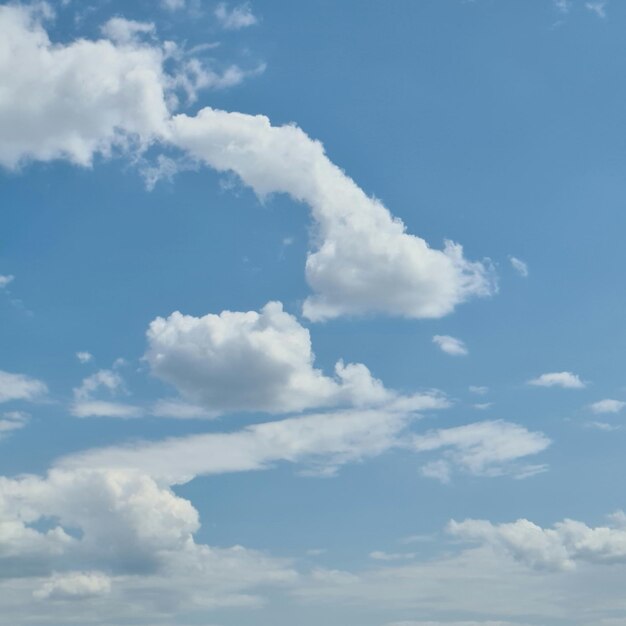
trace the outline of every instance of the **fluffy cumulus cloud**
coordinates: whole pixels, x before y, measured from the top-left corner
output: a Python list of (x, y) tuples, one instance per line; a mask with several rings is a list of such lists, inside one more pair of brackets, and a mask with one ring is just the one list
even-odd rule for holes
[[(109, 154), (116, 145), (123, 145), (129, 138), (146, 143), (164, 133), (169, 115), (163, 86), (167, 81), (162, 68), (164, 53), (160, 48), (140, 45), (117, 45), (106, 39), (95, 41), (80, 39), (66, 45), (54, 45), (50, 40), (35, 9), (3, 4), (0, 8), (0, 131), (2, 138), (0, 149), (0, 163), (12, 169), (27, 159), (47, 160), (64, 158), (81, 165), (89, 165), (95, 153)], [(15, 59), (20, 59), (20, 72), (15, 71)]]
[[(36, 599), (42, 602), (96, 599), (108, 596), (99, 618), (106, 624), (108, 606), (121, 603), (141, 608), (145, 618), (150, 619), (149, 608), (162, 614), (164, 606), (150, 607), (150, 598), (164, 593), (173, 611), (179, 604), (187, 609), (251, 604), (259, 600), (248, 592), (260, 586), (289, 584), (296, 576), (287, 562), (236, 546), (231, 548), (214, 548), (195, 542), (194, 535), (199, 527), (198, 513), (190, 503), (145, 475), (133, 471), (53, 470), (46, 477), (24, 476), (14, 479), (0, 478), (0, 563), (4, 574), (17, 577)], [(38, 607), (32, 607), (33, 615), (37, 615)]]
[(538, 569), (561, 570), (569, 570), (575, 568), (578, 562), (603, 563), (626, 563), (626, 516), (621, 511), (611, 516), (611, 524), (606, 526), (590, 527), (582, 522), (568, 519), (556, 524), (551, 528), (544, 528), (526, 519), (521, 519), (511, 523), (496, 524), (483, 520), (466, 520), (462, 522), (451, 521), (449, 525), (449, 532), (458, 537), (468, 541), (486, 544), (511, 556), (515, 559), (527, 565)]
[(401, 220), (394, 218), (381, 202), (368, 196), (339, 168), (326, 156), (323, 146), (294, 125), (273, 126), (268, 118), (203, 108), (196, 116), (176, 115), (171, 122), (171, 141), (191, 155), (217, 170), (234, 172), (260, 196), (276, 193), (285, 193), (310, 206), (316, 226), (313, 248), (306, 261), (306, 278), (315, 294), (305, 301), (303, 310), (306, 317), (314, 321), (345, 315), (357, 315), (371, 312), (391, 314), (414, 318), (436, 318), (450, 313), (457, 305), (473, 296), (487, 296), (495, 290), (489, 265), (466, 260), (460, 245), (447, 241), (443, 250), (433, 249), (422, 239), (407, 232)]
[(528, 381), (528, 384), (532, 386), (547, 387), (557, 387), (573, 389), (580, 389), (586, 386), (585, 382), (581, 380), (578, 375), (568, 371), (545, 373), (535, 378)]
[[(24, 7), (0, 6), (0, 129), (3, 139), (0, 149), (0, 164), (13, 168), (30, 159), (47, 160), (63, 158), (82, 165), (91, 165), (95, 154), (108, 155), (117, 149), (142, 149), (156, 142), (183, 150), (184, 158), (205, 164), (217, 170), (234, 172), (260, 196), (283, 192), (311, 207), (316, 230), (306, 264), (306, 279), (315, 293), (304, 302), (304, 314), (313, 321), (345, 315), (380, 313), (415, 318), (436, 318), (450, 313), (457, 305), (473, 297), (491, 295), (496, 289), (490, 264), (466, 260), (461, 245), (448, 241), (441, 250), (433, 248), (420, 237), (407, 233), (404, 224), (379, 201), (368, 196), (326, 156), (323, 146), (294, 125), (273, 126), (266, 117), (203, 108), (195, 115), (173, 114), (182, 91), (192, 103), (199, 89), (224, 87), (240, 82), (247, 73), (234, 66), (219, 74), (195, 59), (181, 54), (175, 43), (162, 44), (152, 39), (153, 25), (116, 18), (104, 25), (104, 38), (95, 41), (81, 39), (65, 44), (52, 44), (37, 12)], [(249, 12), (237, 13), (225, 8), (224, 17), (240, 23)], [(164, 62), (175, 61), (176, 69), (166, 73)], [(154, 182), (161, 169), (154, 169), (148, 178)], [(15, 58), (20, 58), (20, 72), (13, 71)], [(167, 168), (171, 175), (178, 166)]]
[(464, 356), (468, 354), (467, 347), (463, 341), (454, 337), (446, 335), (435, 335), (433, 338), (433, 342), (444, 352), (453, 356)]
[[(0, 164), (12, 169), (31, 159), (46, 161), (62, 158), (80, 165), (90, 165), (97, 154), (108, 156), (115, 150), (142, 149), (167, 137), (170, 116), (178, 101), (177, 93), (182, 90), (193, 101), (197, 89), (229, 86), (240, 82), (247, 73), (233, 65), (222, 75), (194, 59), (185, 58), (175, 43), (153, 41), (154, 25), (115, 17), (102, 26), (102, 40), (81, 39), (65, 44), (52, 43), (46, 31), (42, 14), (37, 8), (4, 4), (0, 8), (0, 131), (2, 138), (0, 149)], [(167, 61), (176, 67), (168, 73), (163, 67)], [(20, 72), (14, 72), (15, 59), (20, 59)]]
[(192, 405), (200, 405), (215, 413), (246, 410), (276, 412), (298, 411), (312, 407), (345, 405), (366, 406), (401, 404), (403, 408), (427, 409), (445, 405), (444, 399), (436, 394), (420, 394), (408, 397), (401, 397), (385, 388), (381, 382), (373, 377), (365, 365), (336, 363), (334, 377), (326, 376), (315, 366), (309, 331), (292, 316), (284, 311), (281, 302), (270, 302), (259, 311), (231, 312), (195, 317), (176, 312), (166, 319), (158, 318), (152, 322), (147, 333), (148, 343), (146, 358), (154, 375), (174, 386)]
[(16, 374), (0, 370), (0, 403), (16, 400), (31, 401), (43, 396), (47, 391), (47, 386), (41, 381), (23, 374)]

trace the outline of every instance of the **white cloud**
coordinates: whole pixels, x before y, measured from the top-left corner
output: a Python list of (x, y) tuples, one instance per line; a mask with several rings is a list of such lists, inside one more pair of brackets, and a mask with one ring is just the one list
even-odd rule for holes
[(534, 379), (528, 381), (528, 384), (533, 386), (550, 387), (558, 387), (576, 389), (584, 388), (586, 385), (579, 377), (579, 376), (570, 372), (565, 371), (561, 372), (545, 373)]
[(472, 393), (479, 395), (484, 395), (489, 392), (489, 388), (485, 386), (476, 386), (470, 385), (468, 389)]
[(516, 257), (510, 255), (509, 259), (512, 266), (518, 273), (521, 277), (528, 277), (529, 273), (527, 263)]
[(434, 479), (446, 484), (450, 482), (452, 477), (452, 464), (446, 460), (442, 459), (432, 461), (425, 464), (420, 468), (420, 472), (424, 477)]
[(380, 201), (369, 197), (326, 156), (323, 146), (294, 125), (272, 126), (268, 118), (203, 108), (195, 117), (175, 115), (171, 124), (171, 141), (192, 156), (219, 171), (233, 171), (260, 196), (276, 193), (287, 193), (297, 200), (310, 205), (316, 226), (313, 249), (309, 254), (306, 265), (306, 277), (315, 294), (305, 301), (303, 311), (307, 318), (317, 321), (344, 315), (358, 315), (373, 312), (416, 318), (435, 318), (448, 314), (459, 304), (472, 297), (492, 294), (496, 290), (490, 265), (466, 260), (460, 245), (447, 241), (443, 250), (431, 249), (423, 239), (406, 233), (404, 223), (392, 216)]
[(74, 403), (71, 408), (71, 414), (75, 417), (81, 418), (94, 417), (127, 418), (134, 418), (143, 416), (144, 412), (139, 406), (119, 402), (115, 402), (100, 400), (82, 400)]
[(569, 12), (571, 8), (571, 0), (554, 0), (554, 5), (559, 12), (564, 13), (564, 14)]
[(502, 551), (517, 560), (533, 568), (553, 570), (569, 570), (575, 568), (578, 562), (605, 563), (626, 563), (626, 516), (619, 512), (611, 516), (612, 525), (592, 528), (581, 522), (569, 519), (557, 523), (551, 528), (543, 528), (523, 518), (512, 523), (496, 524), (483, 520), (466, 520), (462, 522), (450, 521), (449, 532), (467, 541), (483, 543)]
[(47, 386), (41, 381), (22, 374), (15, 374), (0, 370), (0, 403), (16, 400), (32, 401), (44, 395), (47, 391)]
[(160, 400), (155, 403), (151, 410), (151, 414), (160, 417), (180, 419), (212, 419), (218, 416), (219, 412), (212, 412), (203, 407), (185, 402), (178, 399)]
[[(52, 43), (42, 24), (42, 12), (20, 5), (1, 5), (0, 10), (0, 130), (3, 140), (0, 146), (0, 165), (13, 169), (32, 159), (43, 161), (66, 159), (78, 165), (90, 166), (95, 154), (109, 156), (116, 151), (141, 151), (153, 143), (167, 140), (169, 119), (178, 102), (177, 92), (183, 90), (190, 101), (194, 100), (197, 90), (205, 88), (222, 88), (239, 83), (248, 75), (262, 71), (263, 65), (249, 73), (233, 65), (220, 74), (196, 60), (187, 58), (174, 42), (140, 41), (141, 37), (155, 32), (152, 24), (117, 18), (110, 19), (103, 27), (105, 38), (95, 41), (82, 38), (66, 44)], [(16, 58), (20, 63), (20, 72), (14, 72)], [(163, 70), (166, 61), (172, 65), (172, 71)]]
[(520, 463), (524, 457), (537, 454), (548, 447), (550, 440), (540, 432), (531, 432), (519, 425), (501, 421), (470, 424), (465, 426), (413, 434), (407, 430), (416, 415), (388, 409), (350, 410), (310, 415), (254, 425), (232, 433), (211, 433), (144, 443), (90, 450), (64, 458), (58, 464), (65, 468), (110, 468), (135, 469), (171, 484), (185, 483), (200, 475), (264, 470), (279, 462), (298, 463), (307, 474), (332, 475), (343, 465), (378, 456), (394, 448), (438, 456), (427, 465), (439, 469), (438, 475), (428, 474), (441, 480), (449, 480), (454, 470), (481, 476), (498, 476), (508, 474), (518, 477), (530, 476), (545, 467)]
[(450, 479), (451, 472), (455, 467), (476, 475), (493, 476), (509, 474), (520, 477), (524, 477), (545, 469), (544, 466), (536, 466), (518, 465), (517, 461), (527, 456), (536, 454), (545, 450), (552, 443), (542, 432), (532, 432), (519, 425), (502, 421), (485, 421), (452, 428), (434, 430), (422, 435), (415, 435), (412, 441), (412, 448), (419, 452), (443, 451), (443, 458), (425, 465), (422, 472), (427, 476), (446, 482)]
[[(297, 578), (288, 561), (274, 558), (242, 547), (216, 548), (197, 543), (194, 536), (199, 527), (198, 513), (190, 503), (145, 475), (130, 471), (94, 471), (88, 470), (70, 471), (52, 470), (46, 477), (24, 476), (12, 479), (0, 477), (0, 565), (3, 569), (3, 580), (11, 578), (38, 600), (80, 600), (91, 617), (80, 619), (72, 612), (75, 623), (93, 621), (94, 604), (88, 603), (106, 595), (106, 603), (100, 606), (98, 616), (102, 623), (123, 623), (108, 607), (115, 607), (128, 617), (128, 598), (146, 621), (152, 622), (166, 610), (162, 602), (156, 607), (150, 598), (161, 596), (169, 602), (173, 611), (182, 606), (188, 611), (226, 606), (248, 606), (260, 603), (260, 598), (249, 593), (256, 588), (289, 584)], [(31, 617), (40, 610), (21, 596), (19, 605), (28, 605)], [(40, 521), (51, 527), (47, 530), (37, 529)], [(3, 613), (8, 609), (3, 595)]]
[(223, 28), (229, 30), (237, 30), (251, 26), (259, 21), (253, 13), (249, 3), (242, 4), (229, 9), (227, 3), (222, 2), (215, 8), (215, 15)]
[(416, 553), (390, 553), (383, 551), (373, 551), (369, 553), (369, 557), (374, 560), (383, 561), (395, 561), (410, 560), (416, 557)]
[(488, 409), (493, 406), (493, 402), (486, 402), (484, 403), (477, 403), (473, 404), (473, 407), (478, 410), (484, 410)]
[(590, 408), (592, 412), (596, 414), (617, 413), (623, 409), (626, 404), (626, 402), (621, 401), (613, 399), (604, 399), (591, 404), (589, 408)]
[(91, 450), (62, 459), (60, 463), (61, 467), (122, 468), (134, 468), (171, 484), (187, 482), (196, 476), (267, 469), (277, 462), (297, 463), (309, 468), (309, 473), (331, 475), (342, 465), (378, 455), (404, 444), (401, 436), (412, 418), (406, 413), (372, 409), (368, 410), (354, 410), (310, 415), (254, 425), (232, 433), (209, 433), (156, 442)]
[(432, 340), (442, 351), (450, 355), (457, 356), (464, 356), (468, 354), (468, 351), (463, 341), (448, 335), (435, 335)]
[(123, 380), (118, 373), (112, 370), (103, 369), (88, 377), (83, 380), (80, 386), (74, 389), (74, 397), (78, 400), (87, 400), (91, 398), (93, 393), (102, 388), (106, 389), (111, 392), (115, 392), (124, 386)]
[(111, 590), (111, 579), (107, 576), (99, 572), (72, 572), (68, 574), (55, 574), (38, 589), (33, 594), (36, 599), (69, 600), (91, 598), (109, 594)]
[(73, 390), (74, 401), (70, 409), (72, 415), (79, 418), (94, 417), (128, 418), (139, 417), (143, 414), (143, 409), (134, 405), (93, 398), (101, 389), (113, 395), (125, 391), (124, 382), (119, 373), (110, 369), (102, 369), (82, 381), (81, 385)]
[(608, 3), (608, 0), (596, 0), (594, 1), (586, 2), (585, 7), (590, 11), (594, 13), (601, 18), (606, 18), (606, 7)]
[[(183, 160), (192, 158), (219, 171), (233, 171), (261, 197), (271, 193), (286, 193), (311, 207), (316, 230), (306, 264), (306, 278), (314, 293), (304, 304), (304, 314), (313, 321), (345, 315), (380, 313), (415, 318), (437, 318), (445, 315), (470, 298), (491, 295), (497, 290), (490, 263), (467, 261), (460, 245), (447, 241), (442, 250), (433, 249), (423, 239), (407, 233), (401, 220), (394, 218), (379, 200), (369, 197), (327, 157), (321, 144), (293, 125), (273, 127), (266, 117), (203, 108), (196, 116), (172, 115), (182, 90), (192, 102), (198, 89), (226, 87), (241, 81), (247, 74), (262, 72), (262, 65), (248, 73), (233, 65), (220, 74), (183, 54), (177, 44), (139, 41), (118, 42), (128, 35), (129, 23), (114, 28), (117, 41), (80, 39), (67, 44), (52, 44), (36, 13), (23, 7), (2, 5), (0, 9), (0, 81), (4, 96), (0, 100), (1, 164), (12, 169), (31, 159), (46, 161), (62, 158), (81, 165), (90, 165), (95, 154), (108, 156), (117, 150), (140, 151), (156, 142), (184, 150)], [(166, 59), (176, 67), (169, 74), (163, 68)], [(157, 167), (150, 176), (152, 184), (161, 169)], [(20, 72), (14, 72), (16, 58), (20, 58)]]
[(0, 414), (0, 441), (5, 438), (15, 431), (24, 428), (28, 423), (30, 419), (30, 415), (22, 411), (11, 411)]
[(93, 355), (90, 353), (86, 351), (78, 351), (80, 352), (76, 352), (76, 357), (79, 361), (79, 362), (84, 364), (89, 362), (93, 360)]
[(14, 279), (14, 275), (0, 275), (0, 289), (6, 288)]
[(115, 17), (110, 19), (100, 28), (103, 35), (112, 41), (119, 44), (130, 44), (137, 43), (143, 36), (155, 34), (155, 25), (152, 23), (130, 20), (120, 17)]
[(584, 424), (586, 427), (595, 429), (607, 432), (612, 432), (616, 431), (621, 430), (621, 426), (599, 421), (592, 421)]
[[(61, 158), (83, 165), (90, 165), (94, 153), (109, 154), (115, 146), (122, 146), (131, 138), (146, 143), (165, 133), (169, 114), (164, 88), (167, 79), (162, 70), (163, 54), (160, 48), (140, 45), (116, 45), (108, 40), (90, 41), (82, 38), (66, 45), (52, 45), (37, 15), (26, 7), (3, 5), (0, 9), (0, 83), (3, 87), (0, 102), (0, 129), (3, 139), (0, 149), (0, 164), (12, 169), (30, 158), (45, 161)], [(20, 72), (14, 72), (16, 58), (20, 60)]]
[(381, 382), (373, 377), (365, 365), (337, 362), (334, 377), (328, 377), (315, 367), (309, 332), (295, 318), (284, 311), (281, 302), (270, 302), (259, 311), (238, 312), (224, 311), (218, 315), (210, 314), (200, 318), (175, 312), (166, 319), (158, 318), (151, 323), (148, 332), (148, 348), (145, 357), (154, 375), (175, 387), (187, 401), (212, 413), (238, 411), (288, 412), (323, 406), (374, 406), (398, 402), (406, 410), (411, 406), (416, 410), (441, 407), (447, 404), (441, 396), (432, 393), (401, 397), (385, 388)]

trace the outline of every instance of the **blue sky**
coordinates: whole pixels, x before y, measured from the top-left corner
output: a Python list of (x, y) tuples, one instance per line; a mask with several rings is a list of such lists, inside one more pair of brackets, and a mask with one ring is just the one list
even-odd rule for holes
[(615, 0), (290, 2), (219, 3), (194, 0), (68, 2), (0, 5), (0, 611), (15, 626), (86, 624), (97, 626), (259, 626), (626, 626), (626, 507), (618, 482), (623, 473), (626, 402), (623, 271), (624, 266), (626, 7)]

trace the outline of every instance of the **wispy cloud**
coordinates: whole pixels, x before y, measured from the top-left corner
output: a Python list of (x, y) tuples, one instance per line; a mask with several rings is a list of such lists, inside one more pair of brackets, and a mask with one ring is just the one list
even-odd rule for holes
[(230, 8), (227, 3), (223, 2), (215, 8), (215, 15), (223, 28), (227, 30), (237, 30), (251, 26), (257, 23), (258, 19), (253, 13), (250, 4), (246, 3)]
[(608, 0), (593, 0), (585, 3), (585, 8), (594, 13), (600, 18), (604, 19), (607, 16), (606, 11), (606, 7), (608, 3)]
[(592, 403), (589, 407), (593, 413), (598, 414), (617, 413), (623, 409), (626, 404), (626, 402), (613, 399), (605, 399)]
[(468, 350), (463, 341), (448, 335), (434, 335), (432, 341), (444, 352), (453, 356), (464, 356), (468, 354)]
[(520, 276), (524, 277), (528, 277), (529, 273), (528, 267), (527, 263), (516, 257), (510, 255), (509, 259), (512, 266)]

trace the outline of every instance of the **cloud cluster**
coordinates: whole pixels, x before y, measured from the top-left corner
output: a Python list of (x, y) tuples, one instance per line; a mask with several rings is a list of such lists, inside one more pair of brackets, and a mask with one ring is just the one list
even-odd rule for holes
[(517, 560), (537, 569), (560, 570), (569, 570), (575, 568), (578, 562), (605, 563), (626, 563), (626, 516), (621, 511), (611, 516), (612, 525), (592, 528), (582, 522), (568, 519), (558, 523), (552, 528), (543, 528), (526, 519), (521, 519), (511, 523), (496, 524), (483, 520), (466, 520), (462, 522), (451, 521), (449, 525), (449, 532), (467, 541), (482, 543), (504, 552)]
[(145, 592), (152, 594), (165, 593), (173, 603), (188, 604), (186, 608), (248, 604), (257, 600), (245, 592), (259, 586), (282, 584), (293, 582), (295, 575), (288, 563), (242, 547), (214, 548), (196, 542), (193, 537), (199, 527), (198, 513), (189, 502), (146, 475), (132, 471), (83, 469), (71, 471), (53, 470), (45, 477), (25, 476), (14, 479), (0, 478), (0, 565), (4, 573), (29, 581), (32, 595), (38, 600), (83, 600), (107, 596), (134, 595), (133, 603), (146, 604)]
[[(188, 157), (220, 171), (233, 171), (260, 196), (282, 192), (310, 206), (316, 230), (306, 264), (306, 278), (314, 293), (304, 304), (304, 314), (313, 321), (341, 316), (380, 313), (415, 318), (437, 318), (452, 312), (457, 305), (473, 297), (493, 294), (496, 288), (490, 264), (466, 260), (461, 245), (448, 241), (442, 250), (432, 248), (422, 239), (407, 232), (401, 220), (394, 218), (381, 202), (368, 196), (325, 154), (324, 147), (294, 125), (272, 126), (268, 118), (204, 108), (195, 115), (173, 115), (181, 89), (191, 103), (200, 88), (228, 86), (240, 82), (245, 73), (234, 66), (220, 76), (194, 58), (182, 58), (176, 45), (143, 39), (153, 33), (152, 25), (116, 18), (104, 25), (105, 38), (95, 41), (82, 39), (66, 44), (52, 44), (36, 12), (22, 7), (0, 6), (0, 80), (3, 96), (0, 100), (0, 130), (4, 139), (0, 148), (0, 164), (13, 168), (29, 159), (47, 160), (63, 158), (81, 165), (91, 165), (94, 155), (110, 155), (115, 149), (142, 149), (153, 143), (177, 147)], [(241, 25), (253, 15), (240, 7), (229, 11), (220, 8), (225, 24)], [(166, 60), (178, 61), (177, 70), (168, 73), (164, 70)], [(21, 72), (15, 72), (13, 62), (19, 57)]]

